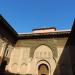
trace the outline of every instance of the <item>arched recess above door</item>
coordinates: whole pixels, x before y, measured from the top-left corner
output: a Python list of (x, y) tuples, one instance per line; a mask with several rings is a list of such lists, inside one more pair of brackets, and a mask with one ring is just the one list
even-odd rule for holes
[(39, 58), (53, 58), (53, 54), (51, 50), (48, 46), (44, 45), (40, 45), (42, 46), (37, 47), (34, 53), (34, 57)]
[[(53, 59), (56, 61), (56, 59), (58, 55), (57, 48), (56, 47), (54, 47), (51, 45), (50, 44), (40, 44), (40, 45), (36, 46), (35, 50), (33, 50), (33, 51), (32, 50), (30, 51), (31, 54), (30, 55), (32, 55), (32, 59), (35, 54), (35, 53), (37, 51), (39, 52), (39, 49), (40, 49), (40, 55), (42, 53), (43, 50), (47, 50), (48, 49), (49, 52), (46, 51), (44, 51), (44, 55), (46, 52), (47, 54), (51, 54), (53, 56)], [(32, 51), (32, 52), (31, 52)], [(51, 53), (52, 53), (52, 54)]]

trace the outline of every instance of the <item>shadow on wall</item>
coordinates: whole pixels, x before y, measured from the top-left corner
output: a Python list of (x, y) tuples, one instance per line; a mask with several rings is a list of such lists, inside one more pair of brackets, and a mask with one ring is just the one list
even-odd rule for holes
[(6, 71), (4, 72), (0, 72), (0, 75), (33, 75), (31, 74), (21, 74), (13, 73)]
[(53, 75), (75, 75), (75, 19), (73, 24), (72, 29), (69, 36), (63, 51), (57, 65)]
[(7, 61), (3, 60), (0, 67), (0, 75), (20, 75), (18, 74), (11, 73), (7, 71), (5, 71), (6, 64), (7, 66)]
[(0, 73), (0, 75), (33, 75), (31, 74), (17, 74), (6, 71), (7, 72)]
[(21, 74), (16, 74), (8, 72), (2, 72), (4, 73), (0, 73), (0, 75), (19, 75)]

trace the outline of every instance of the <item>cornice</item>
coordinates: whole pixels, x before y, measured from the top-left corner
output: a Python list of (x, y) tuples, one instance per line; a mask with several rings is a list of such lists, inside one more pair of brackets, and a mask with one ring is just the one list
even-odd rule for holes
[(68, 30), (64, 31), (58, 31), (54, 32), (42, 33), (27, 33), (29, 34), (24, 33), (26, 34), (22, 33), (20, 34), (19, 32), (18, 36), (19, 34), (19, 39), (31, 39), (44, 38), (50, 38), (63, 37), (68, 37), (70, 33), (70, 31), (66, 31)]

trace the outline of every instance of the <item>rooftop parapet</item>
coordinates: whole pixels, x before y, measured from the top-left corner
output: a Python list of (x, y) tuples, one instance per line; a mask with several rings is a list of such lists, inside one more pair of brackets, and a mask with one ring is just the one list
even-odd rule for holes
[(46, 28), (40, 28), (34, 29), (33, 28), (32, 33), (43, 33), (54, 32), (56, 31), (56, 28), (54, 27), (50, 27)]

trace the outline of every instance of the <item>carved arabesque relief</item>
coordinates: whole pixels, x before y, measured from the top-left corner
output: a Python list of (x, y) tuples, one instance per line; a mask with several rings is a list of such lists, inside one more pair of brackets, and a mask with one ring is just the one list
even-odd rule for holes
[(51, 50), (48, 46), (42, 45), (38, 47), (35, 51), (34, 56), (35, 58), (39, 58), (43, 59), (46, 58), (44, 59), (53, 58), (53, 55)]

